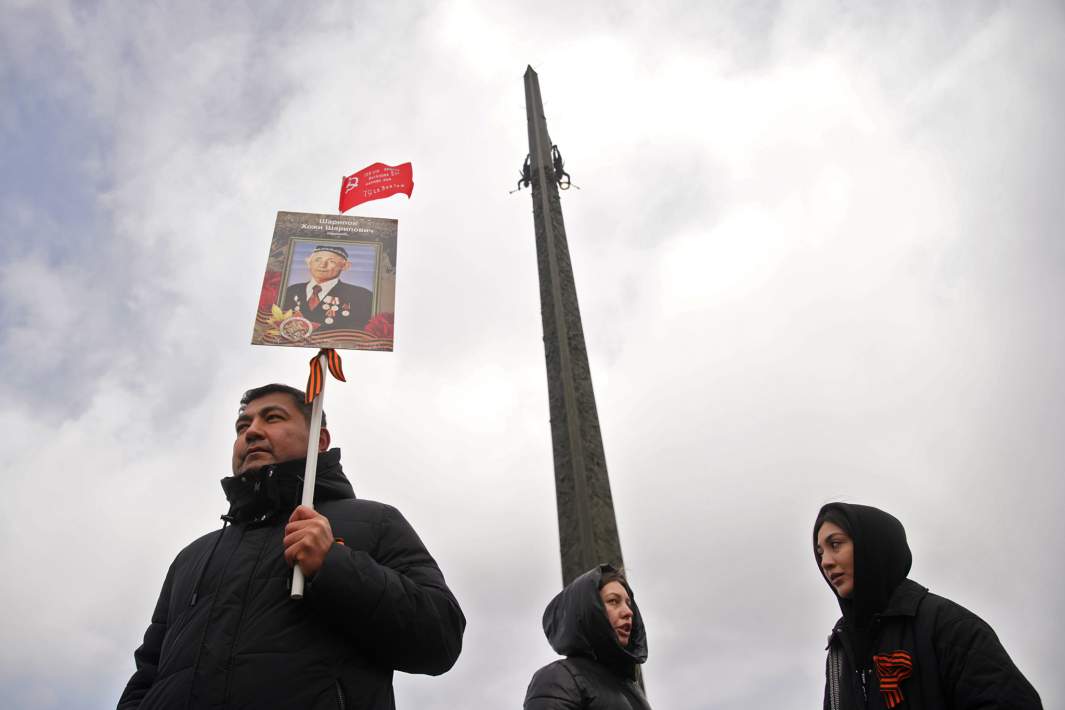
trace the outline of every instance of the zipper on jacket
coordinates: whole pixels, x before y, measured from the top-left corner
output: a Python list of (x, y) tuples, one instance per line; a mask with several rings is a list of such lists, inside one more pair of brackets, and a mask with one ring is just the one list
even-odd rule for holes
[[(244, 584), (244, 589), (240, 606), (240, 611), (227, 658), (224, 665), (226, 679), (223, 697), (225, 704), (229, 704), (230, 686), (232, 678), (231, 669), (232, 669), (246, 614), (251, 585), (262, 561), (264, 551), (271, 539), (271, 530), (266, 530), (263, 539), (260, 543), (255, 561)], [(244, 542), (243, 536), (238, 546)]]
[(841, 710), (840, 683), (840, 677), (842, 672), (841, 651), (837, 646), (830, 646), (828, 655), (829, 699), (829, 704), (830, 710)]
[(188, 602), (188, 606), (193, 606), (197, 603), (200, 585), (211, 561), (231, 520), (230, 516), (224, 515), (220, 517), (223, 521), (223, 525), (219, 534), (215, 540), (197, 576), (193, 591)]
[[(199, 671), (204, 642), (210, 629), (209, 623), (205, 623), (198, 642), (195, 659), (192, 668), (192, 680), (189, 685), (185, 708), (192, 707), (193, 696), (197, 688), (196, 681)], [(230, 564), (234, 556), (243, 542), (246, 529), (246, 526), (240, 526), (231, 531), (231, 535), (235, 532), (239, 533), (235, 546), (230, 552), (223, 563), (218, 578), (220, 583), (224, 580)], [(217, 595), (213, 595), (209, 607), (206, 613), (209, 621), (214, 608), (214, 604), (217, 600)]]
[(342, 687), (340, 684), (339, 679), (335, 680), (335, 685), (337, 696), (337, 705), (339, 710), (346, 710), (346, 705)]

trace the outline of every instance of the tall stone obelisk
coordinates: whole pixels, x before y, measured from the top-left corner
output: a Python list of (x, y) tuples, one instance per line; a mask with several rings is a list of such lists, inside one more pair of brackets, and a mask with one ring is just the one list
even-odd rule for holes
[(621, 567), (623, 563), (574, 279), (559, 196), (560, 164), (556, 167), (544, 114), (537, 73), (530, 66), (524, 76), (529, 138), (529, 171), (524, 175), (531, 184), (549, 398), (563, 584), (568, 584), (576, 577), (601, 562)]

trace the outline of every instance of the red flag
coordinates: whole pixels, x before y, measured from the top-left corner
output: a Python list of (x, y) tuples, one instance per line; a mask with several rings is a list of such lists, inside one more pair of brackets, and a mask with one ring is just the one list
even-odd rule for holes
[(343, 178), (340, 192), (339, 211), (342, 213), (363, 202), (384, 198), (399, 193), (403, 193), (410, 197), (413, 189), (413, 175), (412, 166), (409, 162), (394, 167), (379, 163), (373, 164), (349, 176)]

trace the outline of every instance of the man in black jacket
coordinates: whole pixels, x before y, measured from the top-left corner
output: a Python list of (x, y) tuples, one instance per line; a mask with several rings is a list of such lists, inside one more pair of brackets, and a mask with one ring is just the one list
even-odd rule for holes
[[(201, 537), (179, 553), (170, 568), (142, 645), (135, 653), (136, 669), (119, 701), (119, 710), (189, 708), (303, 708), (394, 709), (393, 670), (436, 675), (447, 671), (459, 656), (465, 620), (437, 565), (407, 521), (391, 506), (356, 498), (341, 468), (339, 449), (329, 450), (330, 437), (324, 419), (320, 437), (315, 510), (298, 505), (308, 443), (309, 410), (300, 391), (283, 385), (269, 385), (248, 391), (241, 401), (233, 453), (233, 476), (221, 480), (230, 506), (221, 530)], [(289, 599), (293, 564), (299, 564), (308, 581), (302, 601)]]
[(893, 708), (916, 710), (1041, 710), (1039, 695), (1010, 659), (991, 627), (970, 611), (907, 578), (912, 559), (902, 524), (890, 514), (869, 506), (840, 503), (823, 505), (815, 522), (813, 539), (815, 556), (822, 575), (838, 599), (843, 615), (829, 636), (824, 710), (847, 710)]

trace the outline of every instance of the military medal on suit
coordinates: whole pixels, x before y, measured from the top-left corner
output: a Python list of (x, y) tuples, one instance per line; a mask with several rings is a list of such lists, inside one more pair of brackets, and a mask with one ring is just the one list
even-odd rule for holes
[(372, 293), (368, 290), (339, 280), (313, 309), (306, 301), (307, 282), (292, 284), (286, 291), (284, 309), (298, 310), (301, 317), (318, 325), (316, 331), (339, 329), (362, 330), (371, 317)]

